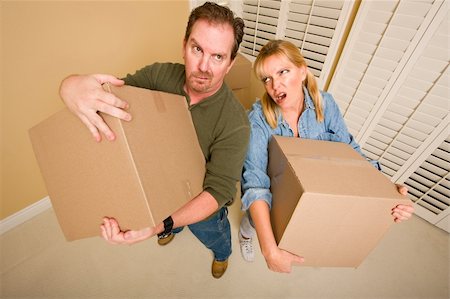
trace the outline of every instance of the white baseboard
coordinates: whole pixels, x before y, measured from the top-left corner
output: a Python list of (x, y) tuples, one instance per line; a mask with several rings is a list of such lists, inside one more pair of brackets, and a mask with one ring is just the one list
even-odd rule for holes
[(41, 200), (29, 206), (10, 216), (0, 221), (0, 235), (1, 235), (19, 225), (29, 220), (39, 214), (52, 207), (49, 197), (47, 196)]

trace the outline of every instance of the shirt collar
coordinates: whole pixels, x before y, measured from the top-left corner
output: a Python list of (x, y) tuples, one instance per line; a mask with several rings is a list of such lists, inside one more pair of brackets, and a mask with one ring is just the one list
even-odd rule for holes
[(307, 86), (302, 86), (304, 94), (305, 99), (304, 100), (306, 106), (305, 110), (308, 109), (315, 109), (315, 107), (308, 90), (306, 87)]
[[(315, 107), (311, 97), (307, 88), (305, 87), (307, 86), (302, 86), (304, 94), (304, 103), (306, 106), (305, 110), (307, 109), (311, 109), (315, 110)], [(280, 110), (277, 110), (278, 120), (278, 125), (283, 124), (287, 125), (286, 121), (284, 119)]]

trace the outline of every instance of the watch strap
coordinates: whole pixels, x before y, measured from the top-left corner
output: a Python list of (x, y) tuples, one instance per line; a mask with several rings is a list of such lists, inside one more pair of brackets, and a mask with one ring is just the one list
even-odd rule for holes
[(173, 220), (171, 216), (170, 216), (163, 220), (164, 227), (164, 231), (160, 233), (157, 235), (159, 239), (165, 238), (172, 233), (173, 225)]

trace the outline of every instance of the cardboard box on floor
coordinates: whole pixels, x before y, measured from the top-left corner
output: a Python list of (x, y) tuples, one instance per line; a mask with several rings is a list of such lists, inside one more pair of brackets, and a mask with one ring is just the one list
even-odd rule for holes
[(252, 63), (242, 54), (238, 53), (233, 66), (225, 77), (224, 81), (233, 92), (236, 97), (244, 107), (244, 108), (249, 109), (255, 100), (250, 98), (251, 73), (252, 71)]
[(128, 122), (106, 115), (101, 115), (116, 135), (116, 140), (112, 142), (105, 140), (99, 143), (95, 142), (90, 133), (80, 120), (66, 108), (29, 130), (32, 144), (56, 215), (67, 240), (73, 240), (99, 235), (103, 216), (115, 217), (123, 229), (137, 229), (156, 225), (202, 191), (205, 168), (205, 161), (195, 131), (185, 97), (128, 86), (120, 87), (110, 87), (112, 92), (129, 103), (133, 120)]
[(380, 240), (393, 222), (390, 210), (398, 204), (409, 204), (410, 202), (406, 197), (399, 194), (395, 185), (347, 144), (342, 143), (273, 136), (269, 146), (269, 175), (271, 179), (271, 189), (273, 196), (273, 205), (271, 211), (271, 220), (275, 238), (280, 248), (304, 257), (306, 261), (301, 265), (319, 267), (358, 267)]

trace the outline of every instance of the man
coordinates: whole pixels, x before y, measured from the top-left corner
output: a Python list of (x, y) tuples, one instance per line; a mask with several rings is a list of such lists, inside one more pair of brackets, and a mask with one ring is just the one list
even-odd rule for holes
[(232, 11), (216, 4), (207, 2), (191, 12), (183, 42), (183, 56), (185, 64), (157, 63), (143, 68), (132, 75), (128, 74), (123, 81), (109, 75), (72, 75), (62, 81), (60, 95), (70, 110), (78, 116), (89, 129), (96, 140), (101, 141), (101, 132), (110, 140), (115, 140), (115, 135), (96, 112), (100, 111), (125, 120), (131, 120), (131, 115), (126, 112), (127, 103), (104, 91), (100, 85), (106, 82), (117, 85), (125, 84), (182, 95), (186, 97), (200, 144), (206, 160), (206, 173), (203, 185), (204, 191), (156, 226), (138, 231), (122, 231), (114, 218), (105, 218), (101, 227), (102, 237), (111, 244), (132, 244), (146, 239), (158, 234), (158, 244), (163, 245), (169, 243), (177, 232), (187, 225), (197, 238), (214, 253), (212, 268), (212, 275), (216, 278), (220, 278), (226, 270), (231, 249), (231, 237), (226, 205), (232, 202), (240, 176), (249, 138), (249, 129), (248, 120), (244, 110), (224, 82), (224, 77), (231, 68), (243, 35), (243, 20), (234, 16)]

